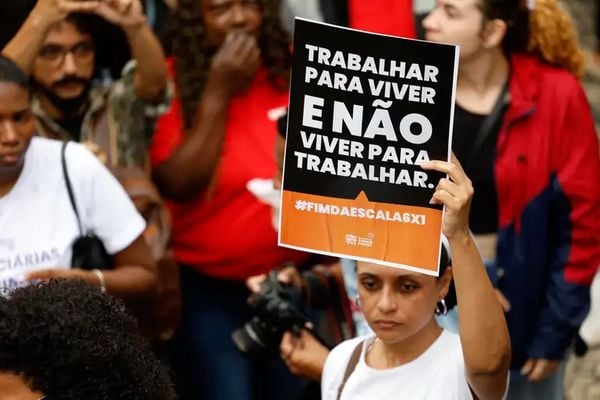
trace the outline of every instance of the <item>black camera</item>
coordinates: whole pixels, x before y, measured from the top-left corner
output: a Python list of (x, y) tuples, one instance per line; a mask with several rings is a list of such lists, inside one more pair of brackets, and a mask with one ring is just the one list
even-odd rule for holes
[(301, 290), (281, 282), (277, 278), (277, 271), (272, 271), (261, 285), (261, 291), (250, 297), (248, 303), (254, 317), (241, 328), (233, 332), (232, 338), (239, 351), (251, 357), (259, 357), (279, 348), (279, 344), (284, 333), (290, 331), (298, 334), (309, 321), (304, 309)]

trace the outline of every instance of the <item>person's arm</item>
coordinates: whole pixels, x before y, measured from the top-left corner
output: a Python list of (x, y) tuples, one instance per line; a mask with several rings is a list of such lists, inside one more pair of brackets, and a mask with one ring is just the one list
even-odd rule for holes
[(321, 380), (322, 375), (326, 360), (331, 351), (321, 343), (311, 334), (309, 330), (303, 329), (299, 337), (295, 337), (293, 333), (289, 332), (285, 333), (280, 344), (280, 353), (281, 357), (291, 372), (295, 375), (310, 379), (317, 381)]
[(166, 5), (167, 5), (170, 10), (175, 10), (178, 4), (178, 0), (163, 0)]
[(177, 201), (190, 201), (208, 188), (220, 158), (230, 98), (247, 85), (256, 72), (260, 64), (260, 52), (254, 38), (243, 34), (234, 34), (227, 37), (226, 41), (214, 57), (212, 61), (207, 82), (199, 101), (193, 125), (180, 145), (176, 147), (170, 157), (155, 168), (153, 177), (162, 194), (167, 197)]
[(459, 309), (459, 328), (468, 382), (475, 395), (482, 400), (501, 399), (505, 393), (507, 384), (511, 350), (508, 330), (502, 309), (486, 271), (468, 226), (470, 206), (473, 194), (472, 184), (464, 172), (457, 159), (453, 156), (452, 162), (433, 161), (425, 163), (421, 167), (428, 170), (435, 170), (448, 174), (449, 178), (440, 180), (432, 199), (433, 203), (442, 204), (446, 207), (442, 230), (449, 241), (452, 260), (452, 268)]
[(32, 11), (13, 39), (2, 50), (2, 55), (11, 59), (22, 68), (28, 75), (32, 70), (35, 59), (39, 52), (45, 37), (50, 27), (63, 19), (69, 14), (75, 12), (91, 12), (97, 8), (100, 1), (62, 0), (38, 0)]
[(126, 299), (130, 298), (147, 297), (154, 295), (157, 288), (157, 267), (152, 257), (152, 253), (147, 243), (141, 234), (133, 243), (114, 255), (115, 269), (113, 270), (104, 271), (106, 289), (107, 293)]
[(140, 0), (105, 0), (94, 9), (95, 13), (113, 24), (118, 26), (124, 31), (136, 65), (134, 84), (136, 97), (149, 103), (157, 103), (161, 101), (167, 86), (167, 68), (164, 53), (158, 40), (146, 22)]
[(172, 200), (179, 201), (188, 201), (193, 199), (208, 188), (221, 155), (221, 151), (227, 117), (227, 110), (229, 101), (218, 88), (206, 86), (197, 108), (196, 118), (197, 122), (184, 137), (183, 141), (175, 149), (170, 157), (153, 169), (153, 178), (162, 195)]
[[(102, 271), (107, 292), (128, 301), (147, 298), (155, 294), (157, 281), (157, 268), (152, 256), (152, 252), (142, 236), (146, 225), (144, 220), (121, 185), (104, 165), (82, 145), (71, 143), (65, 151), (66, 165), (73, 190), (75, 204), (80, 212), (82, 228), (97, 236), (102, 242), (107, 252), (113, 256), (113, 269)], [(79, 278), (98, 286), (102, 284), (99, 274), (87, 270), (62, 268), (64, 269), (49, 269), (33, 272), (28, 276), (28, 280), (46, 280), (54, 278)]]
[(100, 272), (103, 276), (103, 282), (96, 272), (80, 269), (70, 269), (66, 268), (56, 269), (46, 269), (33, 272), (27, 275), (27, 279), (31, 281), (61, 278), (66, 279), (81, 279), (91, 284), (99, 287), (103, 286), (107, 293), (125, 300), (137, 300), (141, 298), (147, 298), (155, 294), (157, 283), (157, 272), (156, 265), (151, 257), (151, 252), (143, 237), (139, 236), (134, 242), (114, 255), (114, 270), (105, 270)]

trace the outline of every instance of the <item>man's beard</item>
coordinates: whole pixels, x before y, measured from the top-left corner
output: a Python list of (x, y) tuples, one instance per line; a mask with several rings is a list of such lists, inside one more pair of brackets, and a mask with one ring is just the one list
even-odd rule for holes
[[(68, 119), (79, 115), (81, 112), (84, 105), (88, 100), (91, 86), (91, 80), (87, 80), (73, 75), (69, 75), (58, 81), (51, 84), (50, 89), (38, 81), (33, 77), (31, 77), (31, 84), (34, 91), (39, 93), (45, 97), (60, 111), (62, 115), (60, 119)], [(59, 97), (54, 90), (59, 86), (72, 83), (78, 83), (83, 85), (83, 90), (77, 97), (66, 99)]]

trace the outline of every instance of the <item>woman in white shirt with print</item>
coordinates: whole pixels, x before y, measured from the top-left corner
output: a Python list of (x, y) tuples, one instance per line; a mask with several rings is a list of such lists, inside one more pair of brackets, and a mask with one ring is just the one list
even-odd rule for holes
[(0, 55), (0, 292), (5, 293), (30, 281), (58, 278), (79, 278), (125, 300), (134, 299), (152, 294), (156, 283), (156, 268), (149, 249), (142, 236), (145, 224), (124, 190), (108, 170), (82, 145), (71, 143), (66, 147), (64, 157), (83, 232), (92, 232), (100, 239), (112, 259), (114, 268), (106, 271), (78, 269), (71, 268), (72, 243), (80, 236), (79, 223), (68, 194), (65, 176), (62, 169), (62, 142), (34, 137), (35, 123), (31, 108), (28, 78), (12, 61)]
[[(374, 332), (374, 336), (352, 339), (337, 346), (328, 357), (322, 379), (323, 400), (453, 400), (494, 400), (504, 398), (507, 389), (510, 358), (510, 347), (508, 331), (502, 310), (469, 230), (468, 219), (473, 192), (472, 184), (454, 156), (452, 162), (432, 161), (421, 165), (425, 169), (447, 173), (449, 178), (440, 180), (431, 202), (446, 205), (442, 230), (448, 240), (452, 259), (452, 267), (445, 265), (439, 278), (359, 261), (357, 265), (359, 302), (367, 322)], [(453, 277), (460, 311), (459, 317), (460, 337), (439, 327), (434, 317), (435, 311), (444, 312), (445, 298)]]

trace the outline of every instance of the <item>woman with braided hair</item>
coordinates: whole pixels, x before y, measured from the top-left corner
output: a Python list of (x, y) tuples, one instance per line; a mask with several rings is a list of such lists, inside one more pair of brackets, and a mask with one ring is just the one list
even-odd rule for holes
[(563, 359), (589, 309), (589, 287), (600, 261), (600, 168), (599, 149), (590, 108), (578, 79), (583, 73), (583, 60), (570, 19), (554, 0), (438, 0), (436, 7), (424, 21), (427, 40), (461, 45), (461, 60), (457, 90), (453, 149), (473, 182), (475, 192), (470, 215), (470, 225), (505, 310), (513, 348), (509, 399), (563, 399)]
[(177, 343), (184, 386), (189, 386), (189, 398), (207, 400), (294, 399), (301, 383), (291, 376), (274, 350), (273, 360), (260, 363), (248, 360), (236, 350), (230, 335), (251, 318), (246, 302), (250, 293), (245, 284), (246, 278), (265, 273), (289, 262), (301, 263), (307, 255), (277, 247), (276, 233), (272, 226), (270, 205), (260, 203), (247, 188), (249, 182), (259, 179), (272, 179), (277, 169), (273, 150), (277, 134), (276, 121), (287, 105), (290, 61), (290, 43), (279, 22), (279, 2), (275, 0), (180, 0), (171, 23), (170, 46), (174, 56), (171, 65), (177, 87), (177, 97), (170, 112), (159, 120), (151, 151), (155, 180), (163, 195), (169, 200), (173, 218), (173, 250), (180, 267), (183, 298), (182, 326)]

